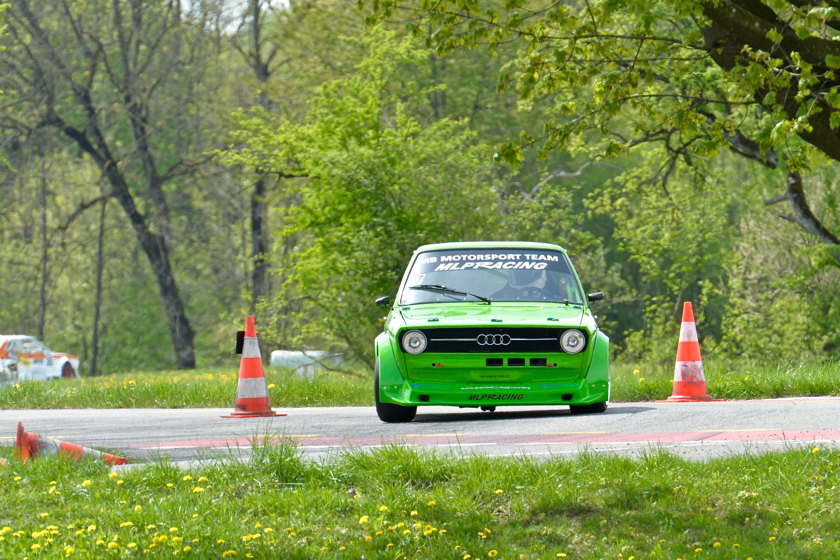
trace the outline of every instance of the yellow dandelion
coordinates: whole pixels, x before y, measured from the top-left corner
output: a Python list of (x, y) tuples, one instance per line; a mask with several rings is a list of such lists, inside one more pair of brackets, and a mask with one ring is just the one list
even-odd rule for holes
[(418, 515), (418, 512), (415, 510), (414, 510), (410, 512), (410, 516), (413, 517)]
[(749, 380), (749, 376), (745, 376), (744, 381), (748, 381)]
[(633, 372), (634, 375), (638, 375), (640, 372), (641, 371), (637, 369), (636, 368)]
[(141, 512), (142, 510), (142, 506), (138, 505), (137, 504), (134, 508), (134, 511), (137, 512)]
[(638, 380), (638, 382), (642, 383), (646, 380), (645, 379), (644, 377), (640, 377)]
[(225, 540), (221, 539), (218, 539), (217, 542), (217, 544), (225, 544)]
[(87, 532), (92, 532), (96, 530), (97, 528), (97, 526), (92, 524), (87, 527)]
[(406, 525), (402, 522), (401, 522), (397, 524), (397, 528), (402, 528)]
[(381, 506), (380, 505), (379, 510), (381, 512), (387, 512), (388, 510), (387, 506), (383, 506), (385, 505)]
[(192, 479), (193, 478), (189, 475), (185, 475), (182, 479), (184, 481), (191, 481)]
[[(116, 483), (117, 485), (121, 485), (125, 482), (124, 481), (120, 479), (121, 480), (117, 480)], [(124, 503), (123, 501), (122, 503)]]
[(380, 530), (375, 533), (376, 536), (379, 536), (383, 534), (383, 531)]
[(368, 523), (369, 519), (369, 517), (365, 515), (360, 518), (359, 521), (360, 524), (364, 524)]
[(769, 536), (769, 542), (772, 542), (776, 540), (776, 537), (775, 536), (771, 536), (770, 538)]
[(294, 532), (290, 532), (292, 533), (289, 533), (288, 537), (291, 538), (296, 537), (296, 533)]
[(172, 540), (173, 543), (178, 543), (182, 542), (182, 538), (175, 536)]
[(103, 540), (102, 539), (98, 539), (95, 544), (99, 546), (103, 545), (105, 544)]
[(702, 552), (702, 548), (698, 548), (700, 547), (696, 548), (695, 548), (694, 552), (697, 553), (698, 553)]
[(36, 552), (41, 549), (41, 546), (38, 544), (34, 544), (31, 546), (31, 550)]
[(207, 482), (208, 479), (206, 477), (202, 476), (198, 479), (198, 482)]
[(428, 506), (435, 506), (436, 504), (437, 503), (433, 500), (427, 503)]
[(346, 550), (346, 547), (342, 546), (339, 549), (339, 551), (343, 551)]
[(391, 543), (389, 543), (386, 545), (386, 549), (389, 548), (393, 547), (394, 545)]
[(443, 535), (443, 534), (447, 533), (447, 530), (444, 529), (439, 531), (439, 534)]
[(721, 546), (721, 543), (720, 542), (716, 542), (713, 544), (713, 548), (717, 548)]
[(409, 534), (410, 532), (411, 531), (407, 529), (403, 531), (403, 534)]
[(459, 546), (461, 545), (456, 545), (454, 549), (455, 551), (459, 551), (463, 548)]
[(423, 527), (421, 523), (416, 523), (413, 528), (416, 530), (420, 530)]
[(194, 493), (201, 493), (205, 491), (204, 488), (199, 487), (195, 487), (192, 491)]
[[(273, 529), (269, 527), (270, 528), (265, 528), (264, 531), (265, 533), (269, 533), (273, 532)], [(329, 528), (328, 529), (329, 531)]]
[(131, 549), (132, 549), (136, 548), (137, 544), (133, 542), (126, 544), (126, 546)]
[(109, 475), (109, 478), (113, 478), (112, 479), (120, 477), (119, 476), (119, 474), (115, 472), (111, 472)]
[(124, 522), (120, 524), (121, 529), (122, 528), (129, 527), (133, 526), (133, 523), (129, 521), (128, 522)]
[(107, 548), (111, 549), (115, 549), (119, 547), (119, 545), (115, 542), (112, 541), (108, 543)]
[(19, 476), (15, 476), (13, 480), (16, 482), (18, 482), (22, 480), (23, 479)]
[(504, 490), (498, 489), (494, 492), (497, 494), (502, 494)]
[(488, 557), (494, 558), (498, 554), (496, 550), (490, 550), (488, 553)]
[(178, 527), (173, 527), (175, 526), (171, 527), (170, 527), (169, 531), (173, 533), (175, 533), (179, 531)]
[(365, 542), (368, 542), (372, 540), (372, 538), (369, 534), (368, 536), (365, 536)]
[(564, 553), (558, 553), (557, 552), (556, 557), (565, 557), (568, 556)]
[(87, 487), (91, 485), (93, 483), (89, 480), (85, 480), (82, 482), (82, 486), (85, 487)]
[(276, 385), (272, 383), (268, 385), (268, 389), (272, 389), (276, 387)]
[(199, 517), (200, 516), (196, 513), (194, 513), (193, 515), (192, 513), (192, 518), (194, 519)]
[(174, 483), (170, 483), (172, 482), (166, 484), (166, 487), (171, 488), (174, 486)]
[(738, 543), (734, 543), (733, 546), (735, 548), (740, 548), (740, 545)]
[(814, 454), (818, 454), (820, 451), (821, 450), (817, 447), (816, 447), (812, 449), (812, 453)]
[(183, 549), (184, 552), (188, 553), (192, 551), (192, 548), (189, 546), (185, 546)]

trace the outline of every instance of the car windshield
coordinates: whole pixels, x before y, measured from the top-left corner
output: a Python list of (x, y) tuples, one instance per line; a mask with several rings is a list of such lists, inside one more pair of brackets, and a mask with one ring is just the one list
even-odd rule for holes
[(49, 352), (48, 348), (43, 344), (39, 341), (33, 338), (27, 338), (21, 340), (22, 351), (25, 353), (42, 353)]
[(580, 304), (584, 301), (582, 292), (566, 255), (558, 251), (510, 248), (498, 249), (460, 249), (424, 252), (418, 255), (412, 266), (400, 298), (400, 305), (462, 301), (482, 301), (472, 294), (490, 299), (494, 302), (567, 302)]

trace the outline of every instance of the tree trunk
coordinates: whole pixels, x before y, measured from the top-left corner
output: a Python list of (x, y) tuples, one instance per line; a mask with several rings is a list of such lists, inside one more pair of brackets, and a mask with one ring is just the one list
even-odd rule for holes
[(267, 249), (265, 237), (264, 221), (266, 188), (264, 179), (260, 178), (256, 183), (251, 198), (251, 229), (253, 266), (252, 275), (252, 300), (251, 309), (253, 313), (260, 298), (266, 295), (267, 262)]
[(41, 224), (41, 248), (40, 269), (39, 306), (38, 313), (37, 332), (39, 340), (43, 341), (44, 337), (47, 302), (48, 264), (49, 258), (49, 241), (47, 233), (47, 192), (46, 169), (43, 154), (41, 160), (41, 181), (40, 198), (41, 214), (40, 218)]
[(104, 258), (103, 253), (105, 224), (107, 199), (103, 199), (101, 207), (97, 249), (97, 257), (96, 280), (93, 329), (92, 334), (92, 353), (90, 371), (90, 376), (96, 376), (98, 372), (99, 348), (99, 328), (102, 293), (102, 279)]

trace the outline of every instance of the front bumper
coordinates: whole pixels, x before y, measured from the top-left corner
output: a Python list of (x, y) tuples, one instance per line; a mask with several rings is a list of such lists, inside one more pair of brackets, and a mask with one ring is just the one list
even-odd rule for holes
[(480, 375), (459, 375), (447, 378), (442, 375), (437, 379), (426, 376), (409, 378), (404, 372), (406, 363), (385, 332), (377, 340), (377, 357), (380, 375), (379, 388), (380, 402), (408, 406), (457, 406), (462, 407), (544, 405), (586, 405), (610, 401), (609, 338), (598, 330), (594, 336), (592, 352), (574, 375), (570, 370), (564, 376), (560, 368), (540, 369), (540, 373), (545, 376), (538, 379), (517, 379), (514, 374), (511, 379), (482, 380)]
[(431, 383), (408, 381), (395, 385), (380, 385), (380, 401), (406, 406), (421, 406), (425, 405), (474, 407), (482, 406), (561, 405), (586, 405), (609, 400), (609, 381), (601, 380), (589, 383), (584, 379), (551, 383), (546, 382), (521, 384)]

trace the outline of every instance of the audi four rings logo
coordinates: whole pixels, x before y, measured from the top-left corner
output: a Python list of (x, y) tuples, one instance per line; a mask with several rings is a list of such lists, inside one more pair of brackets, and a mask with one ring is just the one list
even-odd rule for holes
[(480, 345), (501, 345), (505, 346), (510, 344), (511, 340), (510, 336), (506, 334), (481, 334), (476, 337), (476, 342)]

